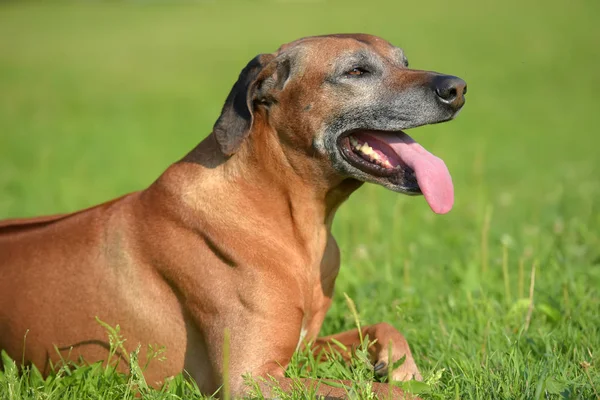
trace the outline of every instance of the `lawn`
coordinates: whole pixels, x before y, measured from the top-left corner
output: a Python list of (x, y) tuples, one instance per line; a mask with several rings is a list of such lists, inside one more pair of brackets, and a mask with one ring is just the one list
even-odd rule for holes
[[(0, 218), (74, 211), (149, 185), (172, 162), (176, 161), (208, 134), (239, 71), (255, 54), (275, 51), (280, 44), (306, 35), (360, 31), (378, 35), (404, 48), (413, 68), (434, 70), (463, 77), (469, 84), (466, 107), (454, 122), (411, 130), (411, 135), (447, 163), (455, 182), (456, 202), (451, 214), (434, 216), (423, 199), (402, 196), (371, 185), (363, 186), (338, 212), (333, 229), (344, 256), (335, 301), (324, 324), (323, 335), (354, 327), (355, 321), (343, 293), (354, 301), (362, 324), (387, 321), (405, 333), (426, 383), (406, 387), (428, 399), (538, 399), (542, 398), (599, 399), (600, 384), (600, 132), (593, 120), (598, 114), (600, 86), (600, 4), (597, 0), (555, 1), (492, 1), (471, 0), (415, 2), (384, 1), (207, 1), (173, 3), (162, 2), (0, 3)], [(134, 398), (137, 389), (147, 398), (198, 398), (193, 385), (178, 377), (163, 391), (146, 390), (139, 374), (122, 375), (94, 366), (72, 371), (63, 370), (44, 381), (34, 374), (17, 376), (6, 360), (5, 372), (0, 372), (0, 399)], [(302, 367), (305, 355), (299, 354), (287, 373), (293, 377), (315, 374), (327, 378), (353, 377), (364, 385), (373, 375), (358, 357), (351, 368), (332, 361), (310, 371)]]

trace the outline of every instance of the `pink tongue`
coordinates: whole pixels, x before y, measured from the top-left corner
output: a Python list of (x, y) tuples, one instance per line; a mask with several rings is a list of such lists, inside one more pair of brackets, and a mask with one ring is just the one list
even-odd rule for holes
[(450, 211), (454, 202), (454, 192), (452, 180), (448, 169), (443, 161), (426, 150), (409, 136), (402, 132), (392, 134), (388, 134), (369, 132), (369, 135), (373, 136), (389, 145), (401, 159), (405, 163), (415, 171), (418, 183), (424, 196), (430, 207), (435, 213), (444, 214)]

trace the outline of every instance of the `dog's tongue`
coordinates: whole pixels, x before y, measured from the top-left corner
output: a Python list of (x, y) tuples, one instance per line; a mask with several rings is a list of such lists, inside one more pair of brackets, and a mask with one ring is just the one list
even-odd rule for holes
[(403, 162), (407, 164), (415, 172), (419, 186), (424, 196), (430, 207), (435, 213), (444, 214), (450, 211), (454, 202), (454, 192), (452, 180), (448, 169), (443, 161), (426, 150), (409, 136), (401, 131), (393, 134), (387, 133), (376, 133), (374, 132), (369, 134), (384, 142), (390, 146)]

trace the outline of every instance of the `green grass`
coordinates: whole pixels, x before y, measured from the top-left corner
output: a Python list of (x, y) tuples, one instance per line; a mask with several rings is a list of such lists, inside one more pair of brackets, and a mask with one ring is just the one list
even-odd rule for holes
[[(73, 211), (149, 185), (167, 166), (197, 144), (209, 131), (239, 70), (257, 53), (274, 51), (281, 43), (312, 34), (360, 31), (379, 35), (405, 48), (412, 67), (461, 75), (469, 84), (468, 104), (455, 122), (413, 130), (412, 136), (445, 160), (453, 175), (457, 198), (454, 210), (446, 216), (433, 216), (422, 198), (407, 198), (368, 184), (340, 209), (333, 227), (344, 256), (335, 301), (323, 327), (323, 335), (353, 327), (355, 323), (342, 292), (355, 301), (362, 324), (388, 321), (405, 333), (427, 383), (411, 388), (426, 398), (486, 399), (597, 398), (600, 387), (600, 137), (597, 126), (600, 86), (600, 2), (595, 0), (559, 1), (487, 1), (469, 0), (417, 2), (337, 1), (202, 1), (178, 4), (131, 2), (60, 4), (0, 3), (0, 218)], [(98, 365), (61, 371), (44, 381), (34, 372), (19, 377), (5, 361), (5, 372), (0, 372), (0, 399), (133, 398), (137, 389), (147, 398), (194, 398), (198, 391), (180, 376), (161, 392), (145, 389), (140, 374), (119, 375)], [(371, 370), (358, 357), (350, 368), (334, 360), (317, 366), (300, 353), (288, 371), (289, 376), (350, 377), (363, 383), (373, 378)], [(530, 285), (533, 289), (534, 304), (527, 327)], [(530, 280), (533, 263), (537, 265), (534, 282)], [(301, 363), (315, 366), (310, 372)]]

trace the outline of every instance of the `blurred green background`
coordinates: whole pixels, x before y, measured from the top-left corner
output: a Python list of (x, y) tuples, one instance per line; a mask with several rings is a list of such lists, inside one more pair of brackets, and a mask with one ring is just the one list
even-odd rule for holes
[[(505, 398), (533, 397), (550, 375), (564, 389), (591, 395), (590, 382), (600, 380), (598, 356), (600, 339), (600, 174), (598, 116), (600, 87), (600, 0), (553, 1), (470, 0), (414, 2), (390, 1), (260, 1), (22, 3), (0, 2), (0, 218), (74, 211), (149, 185), (171, 163), (177, 160), (208, 134), (239, 71), (255, 54), (275, 51), (280, 44), (308, 35), (362, 31), (381, 36), (405, 50), (412, 68), (433, 70), (462, 77), (470, 86), (465, 108), (454, 122), (411, 130), (410, 135), (448, 163), (456, 188), (455, 210), (444, 216), (433, 215), (422, 198), (403, 197), (371, 185), (364, 186), (339, 210), (334, 227), (344, 258), (337, 291), (350, 293), (366, 323), (387, 320), (406, 332), (419, 365), (430, 375), (445, 368), (437, 392), (471, 398), (497, 391)], [(543, 306), (534, 313), (528, 346), (522, 347), (524, 311), (519, 299), (528, 296), (530, 267), (537, 259), (536, 295)], [(324, 334), (352, 326), (342, 295), (338, 297), (324, 327)], [(517, 365), (511, 357), (514, 343), (523, 363)], [(588, 378), (579, 363), (591, 363)]]

